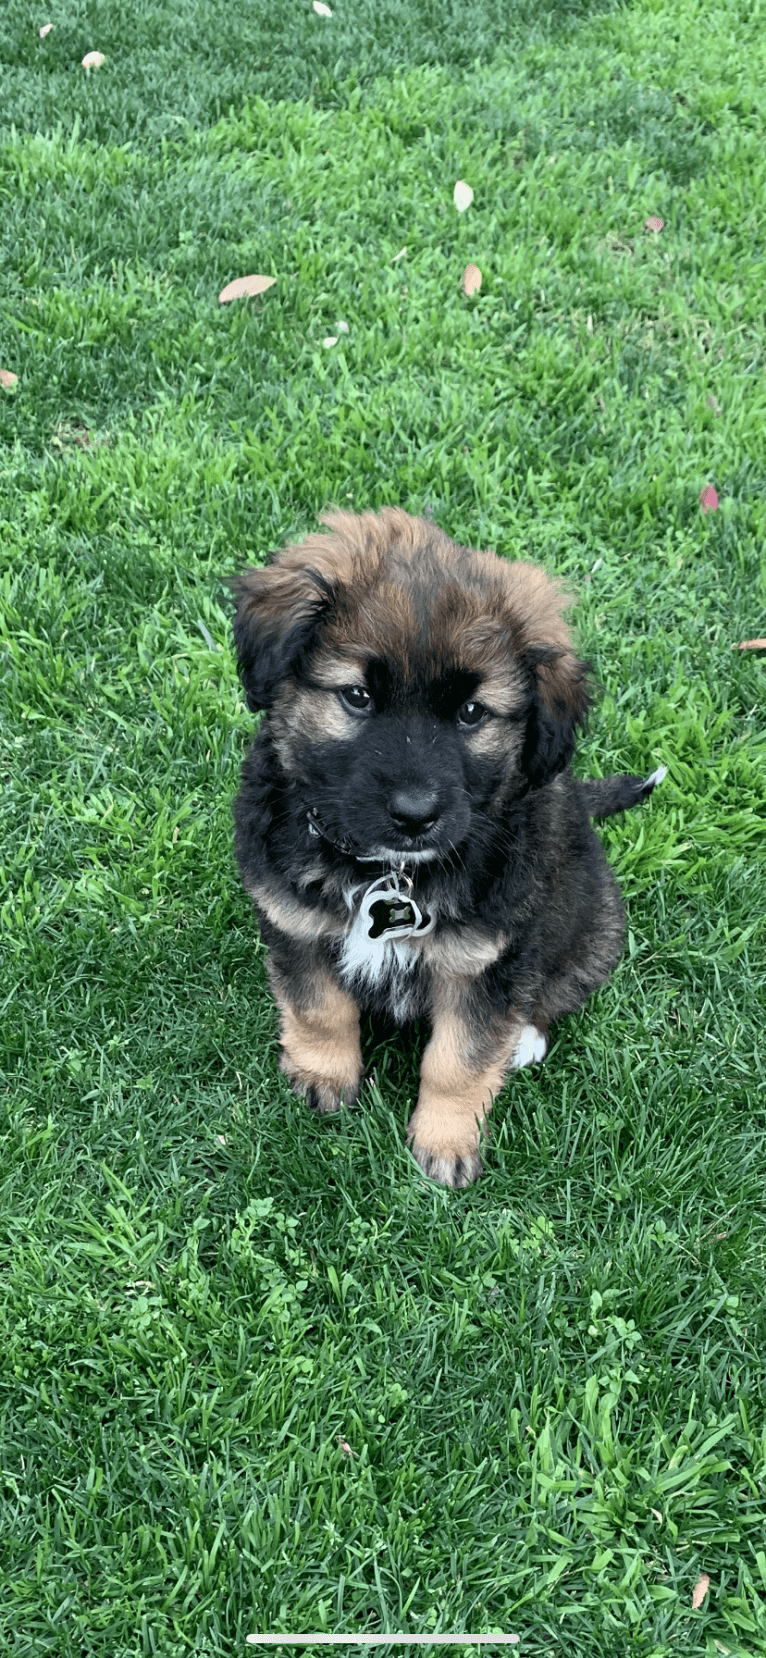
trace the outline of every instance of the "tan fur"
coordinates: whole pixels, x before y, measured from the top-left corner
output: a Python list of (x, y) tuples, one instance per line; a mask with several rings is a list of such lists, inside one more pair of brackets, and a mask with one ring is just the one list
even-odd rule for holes
[(576, 714), (584, 707), (587, 694), (572, 643), (570, 631), (562, 614), (573, 603), (563, 584), (553, 580), (537, 567), (520, 561), (504, 567), (509, 598), (521, 621), (525, 645), (537, 649), (556, 650), (559, 657), (539, 669), (539, 681), (542, 695), (551, 707), (563, 707)]
[(315, 1107), (322, 1112), (337, 1111), (343, 1103), (354, 1103), (358, 1095), (363, 1070), (359, 1031), (359, 1012), (356, 1004), (329, 975), (316, 975), (313, 987), (316, 999), (310, 1008), (299, 1009), (291, 1003), (278, 976), (272, 972), (272, 987), (280, 1014), (281, 1036), (281, 1067), (298, 1093), (313, 1091)]
[(407, 594), (391, 583), (378, 585), (374, 592), (368, 592), (366, 586), (355, 596), (356, 604), (350, 616), (340, 618), (326, 628), (326, 640), (331, 649), (337, 649), (343, 639), (345, 628), (352, 627), (354, 648), (372, 657), (380, 652), (381, 640), (385, 640), (386, 650), (402, 664), (407, 664), (413, 635), (416, 630), (416, 620)]
[(278, 929), (288, 937), (310, 941), (322, 935), (337, 936), (340, 930), (337, 923), (329, 916), (318, 913), (315, 906), (305, 904), (276, 886), (263, 882), (249, 885), (248, 889), (255, 904)]
[(355, 649), (344, 653), (341, 649), (334, 652), (325, 649), (312, 662), (312, 676), (315, 683), (324, 688), (335, 691), (364, 682), (367, 663), (366, 657)]
[(442, 1183), (465, 1186), (483, 1172), (479, 1149), (481, 1132), (487, 1133), (487, 1121), (493, 1102), (502, 1088), (526, 1025), (512, 1013), (497, 1021), (494, 1057), (478, 1066), (468, 1030), (459, 1014), (459, 991), (455, 985), (434, 1018), (432, 1037), (423, 1054), (417, 1106), (409, 1121), (406, 1139), (417, 1161), (429, 1176)]
[(256, 615), (261, 626), (271, 627), (280, 635), (286, 634), (293, 625), (317, 607), (318, 591), (311, 574), (314, 570), (329, 582), (347, 581), (353, 578), (353, 557), (336, 539), (314, 533), (301, 544), (289, 546), (269, 566), (250, 568), (239, 580), (240, 613), (244, 624), (249, 624)]
[(481, 1173), (482, 1167), (479, 1151), (479, 1135), (504, 1080), (507, 1064), (500, 1055), (494, 1063), (479, 1071), (472, 1065), (468, 1033), (459, 1016), (452, 1010), (443, 1010), (435, 1014), (432, 1035), (423, 1055), (418, 1103), (407, 1127), (407, 1140), (416, 1159), (432, 1178), (461, 1186), (466, 1185)]
[[(468, 734), (467, 738), (476, 753), (506, 759), (509, 778), (512, 773), (511, 761), (521, 752), (523, 744), (523, 733), (516, 727), (504, 727), (498, 722), (493, 721)], [(481, 685), (474, 694), (476, 700), (486, 704), (486, 699)]]
[(459, 929), (452, 929), (439, 935), (428, 935), (419, 942), (419, 948), (431, 971), (440, 979), (462, 981), (478, 975), (498, 959), (506, 947), (507, 941), (506, 936), (500, 932), (489, 937), (475, 928), (466, 926)]
[(359, 724), (343, 708), (335, 691), (300, 691), (289, 681), (275, 703), (272, 720), (275, 743), (280, 760), (288, 775), (301, 775), (295, 764), (294, 739), (296, 733), (314, 743), (330, 740), (337, 742), (353, 742), (359, 734)]

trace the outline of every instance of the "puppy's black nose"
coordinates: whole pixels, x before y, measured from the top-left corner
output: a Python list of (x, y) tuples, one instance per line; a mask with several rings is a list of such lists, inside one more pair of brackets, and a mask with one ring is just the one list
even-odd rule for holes
[(396, 828), (408, 835), (413, 837), (426, 832), (432, 827), (439, 817), (439, 800), (437, 790), (413, 787), (396, 790), (388, 800), (388, 811)]

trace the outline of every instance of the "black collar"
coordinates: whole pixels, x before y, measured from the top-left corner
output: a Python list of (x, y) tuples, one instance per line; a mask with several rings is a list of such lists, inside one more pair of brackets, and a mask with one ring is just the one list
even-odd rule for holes
[(312, 808), (306, 813), (309, 835), (314, 838), (320, 838), (343, 855), (360, 864), (375, 865), (387, 869), (394, 869), (401, 874), (405, 872), (407, 863), (406, 854), (402, 854), (400, 859), (383, 859), (377, 856), (365, 856), (356, 849), (353, 842), (346, 837), (335, 839), (330, 835), (322, 821), (316, 808)]

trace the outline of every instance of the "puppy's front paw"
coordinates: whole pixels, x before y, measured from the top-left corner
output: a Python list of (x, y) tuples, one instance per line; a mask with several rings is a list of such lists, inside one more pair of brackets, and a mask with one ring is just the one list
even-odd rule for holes
[(312, 1108), (321, 1114), (336, 1112), (343, 1106), (353, 1106), (358, 1102), (362, 1079), (361, 1074), (354, 1078), (345, 1079), (335, 1078), (331, 1079), (295, 1070), (283, 1056), (280, 1068), (287, 1076), (293, 1090), (299, 1097), (304, 1098)]
[(442, 1185), (454, 1188), (463, 1188), (478, 1178), (484, 1170), (479, 1151), (479, 1137), (478, 1124), (474, 1121), (474, 1132), (467, 1130), (452, 1131), (448, 1136), (441, 1136), (436, 1128), (416, 1109), (408, 1125), (407, 1140), (409, 1148), (425, 1174)]
[(357, 1104), (360, 1091), (360, 1084), (344, 1086), (340, 1091), (334, 1082), (320, 1082), (312, 1084), (305, 1088), (305, 1097), (308, 1104), (320, 1114), (335, 1112), (345, 1105), (350, 1106)]

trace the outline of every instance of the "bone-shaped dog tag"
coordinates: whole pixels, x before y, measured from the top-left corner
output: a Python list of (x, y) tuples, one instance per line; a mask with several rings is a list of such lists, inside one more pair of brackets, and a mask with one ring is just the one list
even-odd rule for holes
[(363, 896), (360, 906), (360, 913), (369, 939), (379, 942), (394, 939), (402, 940), (429, 933), (435, 925), (435, 918), (428, 915), (415, 900), (411, 891), (411, 880), (393, 871), (370, 884)]

